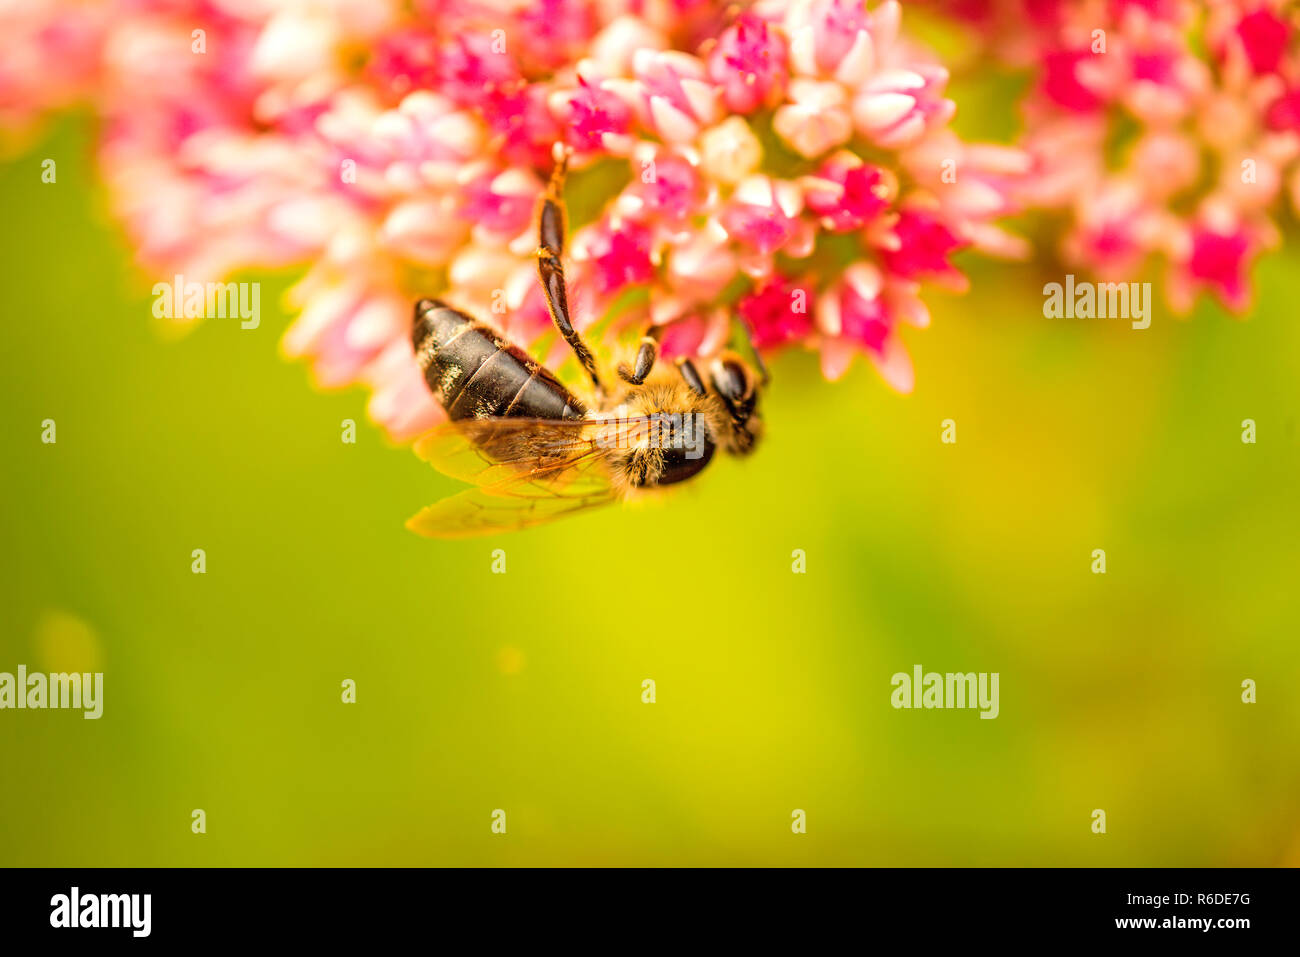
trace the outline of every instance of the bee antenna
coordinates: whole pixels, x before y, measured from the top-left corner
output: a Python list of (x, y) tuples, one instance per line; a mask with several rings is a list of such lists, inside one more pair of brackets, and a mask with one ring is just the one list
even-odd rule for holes
[(553, 169), (558, 175), (563, 176), (567, 171), (568, 163), (574, 152), (571, 146), (561, 141), (556, 141), (553, 145), (551, 150), (553, 163)]

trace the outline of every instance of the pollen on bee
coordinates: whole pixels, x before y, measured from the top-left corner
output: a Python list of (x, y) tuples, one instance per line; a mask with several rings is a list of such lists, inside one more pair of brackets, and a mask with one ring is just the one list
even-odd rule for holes
[(456, 383), (463, 373), (463, 369), (459, 364), (449, 363), (444, 368), (443, 373), (439, 381), (439, 393), (444, 396), (449, 394)]

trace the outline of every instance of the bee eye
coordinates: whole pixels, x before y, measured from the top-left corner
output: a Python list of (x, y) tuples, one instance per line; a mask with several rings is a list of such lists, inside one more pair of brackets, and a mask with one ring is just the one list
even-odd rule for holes
[(736, 402), (742, 399), (748, 390), (748, 378), (743, 367), (736, 361), (732, 359), (725, 359), (715, 364), (712, 373), (712, 383), (716, 391), (724, 398), (732, 402)]

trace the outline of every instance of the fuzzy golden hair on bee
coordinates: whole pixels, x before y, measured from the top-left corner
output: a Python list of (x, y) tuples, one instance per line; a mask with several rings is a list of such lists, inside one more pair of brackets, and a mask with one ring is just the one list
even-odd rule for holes
[(620, 403), (630, 415), (647, 416), (657, 413), (677, 413), (697, 415), (705, 419), (712, 425), (721, 425), (725, 413), (719, 400), (713, 395), (698, 396), (679, 378), (667, 372), (655, 376), (642, 385), (629, 388), (624, 394)]
[(621, 497), (626, 497), (638, 490), (666, 484), (665, 479), (676, 481), (704, 467), (719, 442), (720, 430), (726, 427), (726, 414), (721, 402), (713, 395), (700, 396), (674, 374), (661, 374), (625, 391), (614, 408), (603, 413), (650, 423), (627, 448), (616, 450), (609, 458), (611, 481)]

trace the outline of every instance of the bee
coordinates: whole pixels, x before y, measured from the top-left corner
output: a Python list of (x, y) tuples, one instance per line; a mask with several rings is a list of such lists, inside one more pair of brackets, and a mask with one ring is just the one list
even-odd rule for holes
[(571, 322), (563, 264), (566, 225), (562, 193), (569, 152), (557, 145), (554, 170), (538, 205), (537, 272), (553, 322), (575, 355), (590, 382), (592, 398), (585, 402), (524, 350), (488, 326), (439, 299), (421, 299), (415, 306), (411, 342), (425, 382), (450, 419), (416, 441), (415, 452), (442, 472), (475, 486), (425, 508), (407, 522), (408, 529), (429, 537), (456, 538), (521, 529), (693, 478), (708, 465), (717, 450), (742, 457), (751, 453), (762, 435), (758, 395), (769, 376), (750, 339), (753, 367), (729, 349), (710, 362), (707, 382), (689, 357), (659, 364), (657, 326), (641, 338), (633, 362), (616, 365), (618, 388), (607, 389), (593, 354)]

